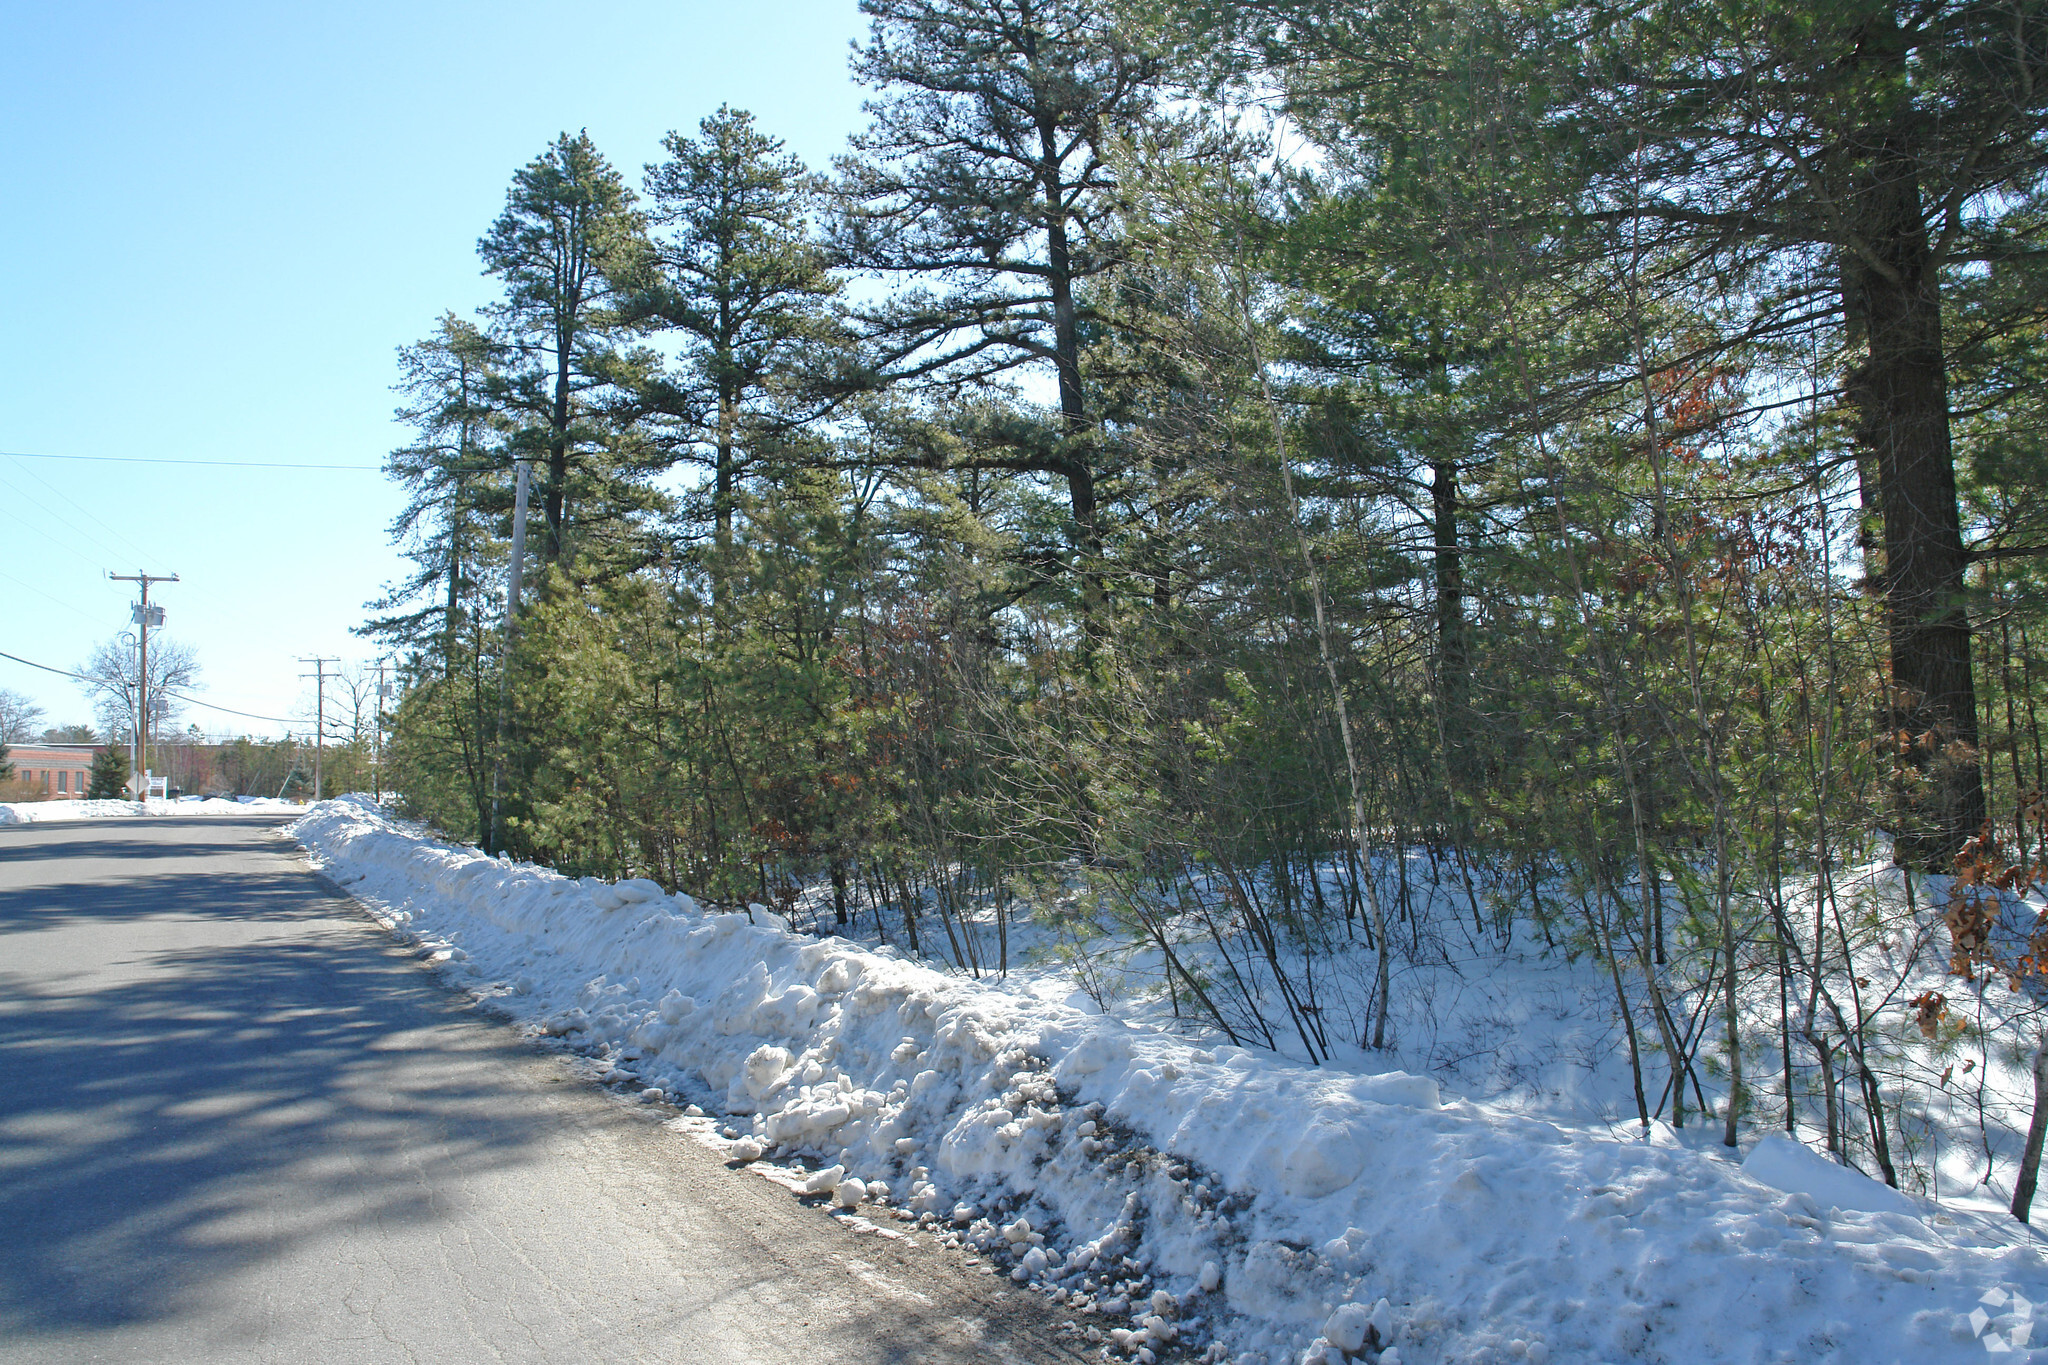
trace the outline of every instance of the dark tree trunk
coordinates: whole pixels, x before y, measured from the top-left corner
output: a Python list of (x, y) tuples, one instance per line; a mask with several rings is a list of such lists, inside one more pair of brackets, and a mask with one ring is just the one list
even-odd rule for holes
[(553, 564), (560, 560), (562, 552), (566, 498), (570, 396), (569, 365), (569, 342), (558, 329), (557, 370), (549, 436), (548, 473), (543, 499), (547, 531), (543, 553), (544, 563)]
[(1469, 775), (1469, 647), (1465, 608), (1466, 589), (1459, 546), (1459, 494), (1456, 463), (1445, 458), (1431, 463), (1432, 523), (1438, 645), (1438, 669), (1447, 765), (1455, 782), (1462, 783)]
[(1039, 124), (1042, 165), (1040, 177), (1047, 232), (1047, 285), (1051, 296), (1058, 393), (1065, 443), (1060, 472), (1068, 484), (1071, 514), (1075, 524), (1084, 614), (1091, 636), (1099, 624), (1097, 608), (1106, 594), (1101, 575), (1102, 540), (1091, 451), (1087, 448), (1090, 426), (1081, 377), (1079, 332), (1065, 198), (1068, 191), (1058, 151), (1059, 125), (1048, 115)]
[(457, 641), (461, 617), (460, 589), (461, 585), (460, 482), (450, 496), (450, 514), (448, 520), (448, 556), (447, 569), (448, 581), (442, 644), (443, 680), (452, 685), (455, 677)]
[(2027, 1138), (2010, 1208), (2014, 1217), (2023, 1223), (2030, 1222), (2031, 1203), (2037, 1188), (2039, 1168), (2044, 1144), (2044, 1138), (2048, 1138), (2048, 1044), (2035, 1049), (2032, 1065), (2035, 1097)]
[(1979, 829), (1985, 814), (1970, 648), (1970, 627), (1964, 600), (1967, 555), (1962, 543), (1951, 443), (1938, 274), (1925, 229), (1919, 188), (1908, 157), (1886, 147), (1871, 154), (1871, 175), (1860, 188), (1850, 218), (1858, 241), (1849, 253), (1844, 285), (1866, 336), (1867, 359), (1850, 377), (1849, 392), (1858, 412), (1857, 436), (1877, 469), (1883, 552), (1882, 576), (1892, 677), (1889, 728), (1900, 736), (1920, 784), (1908, 795), (1897, 846), (1900, 862), (1931, 871), (1949, 871), (1954, 852)]
[[(718, 606), (725, 607), (728, 594), (727, 575), (729, 571), (738, 482), (737, 424), (741, 396), (734, 353), (739, 337), (739, 327), (733, 317), (730, 299), (720, 299), (714, 355), (718, 368), (718, 426), (713, 510), (715, 543), (719, 559), (719, 568), (713, 582)], [(722, 274), (731, 274), (733, 267), (728, 249), (721, 247)]]

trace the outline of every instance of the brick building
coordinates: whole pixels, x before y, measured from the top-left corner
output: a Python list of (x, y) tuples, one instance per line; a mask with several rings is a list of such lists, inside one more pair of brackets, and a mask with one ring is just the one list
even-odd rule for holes
[(107, 746), (87, 744), (16, 744), (8, 747), (7, 760), (14, 765), (16, 780), (27, 784), (46, 799), (72, 799), (83, 797), (88, 789), (90, 768), (93, 760)]

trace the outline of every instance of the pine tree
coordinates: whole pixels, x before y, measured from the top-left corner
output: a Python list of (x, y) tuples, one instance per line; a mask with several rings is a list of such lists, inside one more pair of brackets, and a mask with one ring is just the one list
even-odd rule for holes
[(408, 489), (407, 503), (390, 525), (390, 535), (417, 567), (407, 579), (391, 586), (370, 608), (388, 614), (372, 618), (358, 631), (402, 650), (419, 651), (435, 659), (445, 677), (455, 670), (466, 615), (478, 610), (479, 558), (491, 536), (490, 520), (509, 509), (502, 416), (491, 404), (491, 393), (501, 382), (505, 348), (472, 323), (446, 313), (430, 338), (399, 350), (401, 377), (396, 387), (405, 399), (395, 415), (413, 428), (417, 439), (387, 456), (385, 475)]
[(1084, 338), (1102, 320), (1088, 305), (1081, 287), (1121, 263), (1109, 144), (1141, 127), (1157, 100), (1158, 62), (1120, 39), (1090, 6), (1072, 0), (862, 0), (873, 28), (852, 62), (857, 77), (878, 90), (871, 124), (838, 167), (842, 209), (833, 240), (844, 261), (904, 287), (881, 305), (855, 310), (876, 347), (872, 363), (883, 380), (900, 384), (988, 385), (1029, 367), (1050, 367), (1056, 386), (1057, 429), (1049, 435), (991, 430), (989, 448), (964, 458), (975, 466), (1054, 475), (1065, 482), (1074, 543), (1084, 561), (1099, 560), (1103, 541), (1098, 492), (1100, 412), (1089, 396), (1083, 363)]
[[(1258, 0), (1231, 13), (1201, 3), (1166, 5), (1210, 37), (1234, 33), (1261, 79), (1285, 86), (1300, 126), (1444, 215), (1429, 241), (1444, 254), (1524, 255), (1571, 289), (1623, 262), (1657, 258), (1718, 294), (1716, 349), (1748, 355), (1832, 318), (1833, 391), (1846, 401), (1881, 531), (1869, 578), (1884, 594), (1894, 730), (1924, 783), (1901, 837), (1901, 857), (1940, 870), (1985, 815), (1965, 576), (1973, 555), (1963, 542), (1950, 415), (1951, 298), (1960, 283), (1990, 268), (2037, 272), (2031, 210), (2048, 168), (2048, 16), (1984, 0), (1859, 0), (1828, 6), (1755, 0), (1709, 8), (1477, 4), (1421, 15), (1400, 4), (1334, 8), (1299, 0)], [(1612, 281), (1579, 296), (1597, 310)], [(1606, 381), (1581, 372), (1582, 393)]]
[(538, 497), (545, 517), (540, 556), (548, 564), (564, 556), (566, 530), (582, 498), (606, 491), (605, 433), (593, 399), (615, 379), (615, 349), (621, 330), (607, 268), (631, 248), (641, 229), (632, 192), (585, 134), (563, 134), (539, 157), (515, 174), (505, 208), (477, 247), (487, 272), (504, 282), (506, 297), (490, 311), (509, 353), (496, 401), (513, 419), (516, 454), (541, 461)]
[(89, 799), (118, 799), (126, 795), (130, 774), (130, 766), (126, 751), (118, 744), (112, 744), (94, 756), (89, 775), (87, 795)]
[(645, 251), (645, 268), (632, 274), (630, 313), (636, 323), (681, 338), (683, 348), (678, 368), (648, 377), (642, 400), (670, 426), (668, 437), (710, 470), (713, 532), (721, 552), (729, 551), (742, 478), (799, 424), (816, 413), (805, 380), (813, 349), (833, 335), (827, 306), (840, 290), (809, 227), (820, 187), (816, 178), (745, 112), (724, 106), (700, 123), (698, 140), (672, 131), (663, 141), (670, 159), (646, 169), (648, 219), (655, 232)]

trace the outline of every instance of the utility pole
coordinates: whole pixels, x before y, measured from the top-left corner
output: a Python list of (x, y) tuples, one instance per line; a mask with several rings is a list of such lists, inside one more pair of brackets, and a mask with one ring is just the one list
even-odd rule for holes
[(151, 702), (148, 678), (148, 644), (150, 626), (162, 624), (164, 614), (161, 606), (152, 608), (149, 599), (149, 589), (152, 582), (177, 582), (180, 578), (177, 574), (152, 576), (138, 569), (137, 575), (120, 575), (109, 572), (109, 579), (117, 581), (136, 581), (140, 586), (140, 602), (132, 607), (133, 620), (140, 627), (139, 640), (138, 686), (140, 700), (137, 715), (138, 747), (141, 761), (139, 772), (135, 779), (140, 782), (142, 799), (146, 802), (149, 795), (148, 744)]
[(381, 749), (386, 703), (391, 694), (391, 688), (386, 679), (388, 659), (380, 659), (377, 664), (378, 682), (376, 693), (373, 738), (373, 797), (378, 805), (382, 805), (381, 776)]
[(316, 671), (314, 675), (300, 675), (302, 679), (311, 676), (316, 682), (315, 802), (321, 801), (323, 794), (324, 713), (324, 665), (329, 662), (340, 662), (337, 656), (300, 656), (298, 662), (314, 664)]
[(519, 460), (517, 472), (511, 551), (507, 591), (507, 622), (508, 632), (514, 629), (522, 592), (523, 564), (531, 465), (527, 460)]
[(504, 849), (504, 833), (502, 804), (509, 708), (509, 683), (523, 582), (523, 560), (530, 481), (530, 462), (522, 459), (517, 464), (511, 551), (506, 591), (505, 652), (500, 678), (500, 702), (497, 749), (492, 780), (491, 823), (487, 851), (495, 853)]

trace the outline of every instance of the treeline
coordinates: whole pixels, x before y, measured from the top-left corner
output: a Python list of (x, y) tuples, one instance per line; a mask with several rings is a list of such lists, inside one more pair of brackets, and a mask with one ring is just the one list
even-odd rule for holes
[[(921, 950), (1000, 969), (1003, 915), (1021, 899), (1085, 932), (1110, 920), (1157, 943), (1177, 1001), (1237, 1035), (1321, 1056), (1384, 1042), (1392, 970), (1449, 934), (1503, 946), (1519, 930), (1609, 964), (1646, 1114), (1710, 1106), (1699, 1073), (1776, 1122), (1825, 1114), (1830, 1143), (1895, 1171), (1882, 1048), (1904, 1005), (1855, 983), (1870, 921), (1837, 897), (1836, 875), (1887, 838), (1906, 867), (1949, 872), (1963, 847), (2030, 872), (2041, 863), (2044, 413), (2042, 192), (2048, 15), (2035, 3), (1387, 4), (861, 0), (873, 26), (852, 60), (873, 120), (828, 170), (805, 167), (745, 112), (719, 109), (632, 184), (584, 135), (564, 135), (520, 171), (478, 251), (502, 298), (403, 351), (405, 414), (418, 436), (389, 463), (413, 495), (395, 530), (417, 567), (368, 627), (409, 659), (390, 763), (411, 810), (456, 834), (576, 873), (647, 875), (717, 901), (774, 900), (829, 879), (839, 912), (882, 903)], [(518, 466), (532, 476), (524, 590), (505, 611)], [(1390, 852), (1420, 848), (1458, 897), (1451, 924)], [(1353, 1004), (1320, 966), (1362, 943), (1372, 967)], [(1738, 1006), (1761, 989), (1778, 1018), (1757, 1034)]]
[[(173, 793), (187, 795), (261, 796), (297, 800), (312, 800), (315, 766), (312, 744), (294, 737), (255, 739), (246, 736), (225, 740), (208, 739), (194, 730), (154, 740), (150, 747), (150, 766)], [(72, 744), (104, 744), (106, 750), (94, 762), (95, 794), (111, 797), (124, 791), (130, 770), (130, 740), (119, 734), (104, 742), (90, 726), (76, 725), (46, 730), (44, 742)], [(361, 737), (330, 744), (322, 756), (326, 791), (371, 791), (377, 779), (374, 745)], [(58, 794), (42, 784), (17, 781), (4, 747), (0, 744), (0, 800), (49, 800)]]

